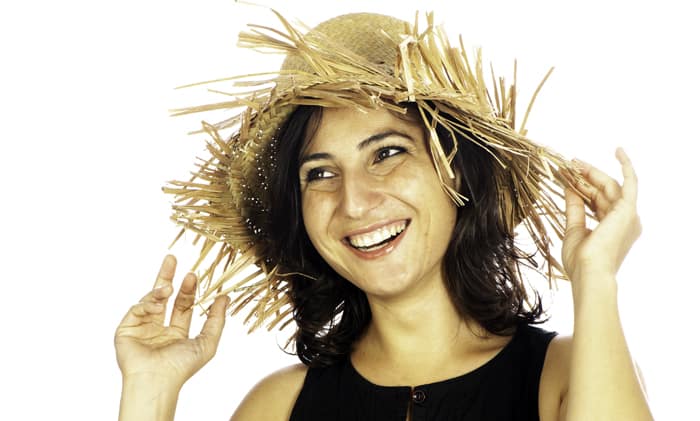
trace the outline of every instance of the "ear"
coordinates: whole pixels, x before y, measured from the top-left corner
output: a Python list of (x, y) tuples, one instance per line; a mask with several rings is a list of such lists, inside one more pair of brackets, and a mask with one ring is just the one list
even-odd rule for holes
[(452, 170), (453, 177), (449, 177), (449, 176), (443, 168), (442, 173), (443, 179), (448, 186), (452, 189), (459, 193), (462, 186), (462, 180), (463, 176), (457, 168), (456, 169), (453, 161), (450, 165), (451, 172)]
[(461, 172), (458, 171), (453, 168), (453, 172), (455, 176), (453, 180), (453, 187), (456, 191), (460, 192), (461, 191), (462, 181), (462, 176)]
[[(447, 174), (444, 174), (443, 179), (443, 189), (451, 198), (455, 203), (458, 206), (466, 205), (470, 199), (460, 191), (462, 185), (462, 181), (463, 175), (457, 171), (452, 170), (454, 177), (450, 178)], [(442, 172), (445, 172), (443, 168)]]

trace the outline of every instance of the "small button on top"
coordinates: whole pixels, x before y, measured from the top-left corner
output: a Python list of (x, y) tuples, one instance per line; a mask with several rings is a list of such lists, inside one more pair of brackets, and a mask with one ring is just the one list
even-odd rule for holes
[(420, 390), (414, 390), (411, 397), (413, 402), (416, 403), (421, 403), (425, 401), (426, 397), (426, 395), (424, 391)]

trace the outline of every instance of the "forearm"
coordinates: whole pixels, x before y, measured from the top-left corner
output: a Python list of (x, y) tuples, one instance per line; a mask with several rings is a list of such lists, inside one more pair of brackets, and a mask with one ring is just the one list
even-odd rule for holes
[(164, 387), (157, 383), (129, 380), (123, 381), (119, 418), (120, 421), (173, 421), (179, 392), (178, 388)]
[(617, 300), (617, 287), (615, 278), (610, 277), (603, 279), (583, 279), (578, 283), (581, 287), (574, 286), (574, 309), (575, 313), (571, 373), (568, 391), (566, 421), (591, 420), (631, 420), (640, 421), (653, 419), (651, 414), (623, 333)]

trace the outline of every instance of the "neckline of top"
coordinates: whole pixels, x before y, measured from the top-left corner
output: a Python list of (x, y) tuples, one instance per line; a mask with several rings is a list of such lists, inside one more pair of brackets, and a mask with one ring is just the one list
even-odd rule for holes
[(523, 331), (528, 326), (518, 326), (510, 341), (495, 355), (481, 365), (469, 371), (450, 378), (420, 385), (406, 386), (387, 386), (375, 384), (363, 376), (354, 366), (350, 358), (347, 358), (347, 364), (351, 373), (360, 383), (377, 390), (399, 390), (424, 389), (461, 381), (477, 376), (496, 364), (508, 354), (514, 346), (516, 339), (520, 337)]

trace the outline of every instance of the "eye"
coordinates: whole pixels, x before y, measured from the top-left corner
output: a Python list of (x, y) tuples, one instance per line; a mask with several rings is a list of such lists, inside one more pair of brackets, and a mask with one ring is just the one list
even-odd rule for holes
[(320, 180), (332, 178), (334, 175), (332, 172), (322, 168), (313, 168), (306, 172), (304, 179), (307, 183)]
[(405, 148), (397, 146), (386, 146), (388, 147), (383, 147), (379, 149), (376, 153), (374, 163), (378, 163), (387, 159), (393, 156), (406, 152)]

